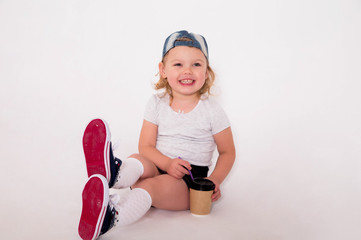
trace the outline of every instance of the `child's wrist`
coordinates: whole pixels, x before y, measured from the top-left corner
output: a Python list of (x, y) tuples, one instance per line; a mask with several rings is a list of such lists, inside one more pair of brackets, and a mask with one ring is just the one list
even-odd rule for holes
[(168, 172), (172, 162), (172, 159), (168, 157), (166, 157), (164, 161), (165, 162), (164, 167), (164, 169), (163, 170), (167, 172)]
[(207, 178), (214, 182), (218, 184), (221, 184), (223, 181), (219, 178), (213, 175), (211, 175)]

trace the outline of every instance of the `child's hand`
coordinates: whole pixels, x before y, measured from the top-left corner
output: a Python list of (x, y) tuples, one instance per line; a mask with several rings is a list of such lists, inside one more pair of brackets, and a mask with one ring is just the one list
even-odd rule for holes
[(185, 174), (189, 174), (187, 170), (187, 169), (191, 170), (191, 166), (190, 163), (184, 160), (179, 158), (175, 158), (170, 160), (168, 165), (166, 169), (166, 172), (170, 175), (178, 179), (182, 178)]
[(212, 198), (212, 202), (214, 202), (218, 200), (221, 196), (220, 186), (219, 186), (220, 184), (216, 181), (214, 179), (208, 178), (206, 178), (212, 181), (215, 185), (215, 189), (211, 197)]

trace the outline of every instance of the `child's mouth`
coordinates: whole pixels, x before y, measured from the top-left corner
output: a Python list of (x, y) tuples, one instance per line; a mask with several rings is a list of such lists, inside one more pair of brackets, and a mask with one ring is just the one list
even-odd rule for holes
[(178, 81), (183, 85), (192, 85), (194, 82), (194, 80), (190, 79), (183, 79)]

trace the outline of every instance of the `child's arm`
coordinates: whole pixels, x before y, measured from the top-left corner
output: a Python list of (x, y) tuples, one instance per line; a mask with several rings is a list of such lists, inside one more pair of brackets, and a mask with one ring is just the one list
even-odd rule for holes
[(184, 167), (191, 169), (189, 162), (181, 159), (175, 158), (177, 159), (172, 159), (164, 155), (156, 149), (156, 143), (158, 131), (158, 126), (148, 121), (144, 120), (142, 128), (140, 135), (139, 144), (138, 149), (139, 147), (139, 153), (151, 161), (159, 168), (165, 171), (170, 175), (177, 178), (182, 178), (185, 174), (189, 174), (187, 170)]
[(216, 184), (216, 188), (214, 193), (212, 196), (212, 200), (215, 201), (220, 197), (220, 193), (219, 186), (224, 180), (230, 171), (232, 167), (235, 160), (235, 150), (232, 133), (231, 129), (230, 127), (214, 135), (214, 139), (216, 143), (219, 154), (215, 168), (209, 178)]

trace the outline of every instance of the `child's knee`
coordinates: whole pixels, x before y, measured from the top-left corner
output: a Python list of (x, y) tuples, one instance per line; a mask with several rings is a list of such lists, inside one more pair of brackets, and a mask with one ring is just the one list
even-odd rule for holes
[(154, 180), (154, 178), (145, 178), (147, 179), (142, 179), (140, 180), (132, 186), (132, 189), (136, 188), (140, 188), (146, 190), (150, 195), (153, 200), (153, 198), (155, 190), (155, 186), (156, 184)]
[(158, 175), (159, 175), (159, 173), (158, 169), (154, 163), (146, 158), (139, 154), (133, 154), (128, 157), (129, 160), (131, 158), (136, 159), (142, 164), (144, 169), (143, 174), (141, 177), (142, 179), (154, 177)]
[(134, 158), (140, 160), (141, 156), (140, 158), (140, 154), (133, 154), (127, 157), (130, 158)]
[(152, 187), (152, 183), (153, 184), (152, 178), (144, 178), (146, 179), (141, 179), (136, 183), (134, 184), (133, 188), (142, 188), (148, 190), (149, 188), (149, 191)]

